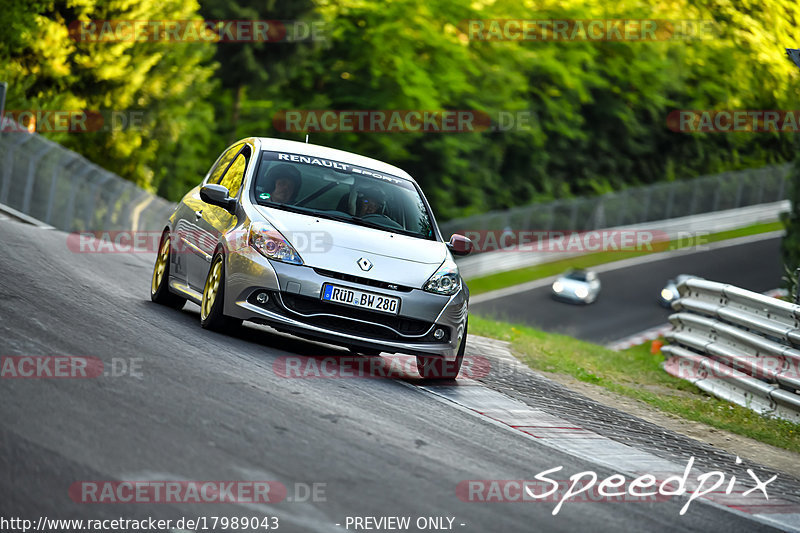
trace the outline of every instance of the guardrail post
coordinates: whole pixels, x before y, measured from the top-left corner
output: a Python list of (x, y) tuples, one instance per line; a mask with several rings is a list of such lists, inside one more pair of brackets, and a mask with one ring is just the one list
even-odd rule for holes
[(676, 187), (675, 182), (672, 182), (671, 186), (670, 186), (668, 195), (666, 212), (663, 219), (668, 219), (671, 217), (671, 213), (673, 208), (675, 192)]
[(785, 176), (779, 176), (779, 179), (778, 177), (780, 183), (778, 195), (775, 201), (779, 201), (785, 199), (784, 195), (785, 193), (785, 184), (786, 186), (787, 177)]
[(737, 176), (737, 188), (736, 199), (734, 207), (737, 208), (741, 206), (741, 201), (742, 193), (744, 185), (744, 173), (739, 173)]
[(551, 202), (549, 206), (549, 213), (546, 231), (551, 231), (553, 228), (553, 221), (555, 212), (555, 208), (557, 203), (562, 203), (559, 201), (555, 202)]
[(760, 204), (762, 201), (765, 187), (763, 179), (758, 179), (755, 181), (761, 185), (758, 190), (757, 195), (757, 199), (755, 203), (754, 201), (754, 205)]
[(64, 216), (62, 229), (66, 231), (72, 231), (74, 228), (73, 215), (74, 217), (75, 199), (79, 181), (83, 176), (87, 174), (92, 170), (92, 166), (84, 163), (84, 169), (74, 175), (72, 180), (70, 194)]
[(47, 143), (45, 143), (42, 149), (34, 153), (32, 157), (29, 160), (27, 180), (23, 196), (21, 211), (26, 214), (30, 214), (30, 203), (33, 191), (34, 184), (36, 177), (36, 168), (37, 164), (45, 154), (53, 148)]
[(692, 192), (692, 196), (690, 204), (689, 215), (695, 214), (696, 207), (699, 187), (698, 181), (695, 181)]
[(125, 187), (125, 181), (118, 179), (116, 181), (115, 191), (113, 195), (113, 199), (109, 200), (109, 204), (103, 228), (100, 229), (108, 230), (117, 229), (112, 227), (112, 222), (113, 216), (117, 213), (116, 206), (117, 203), (123, 195)]
[(573, 231), (577, 230), (577, 209), (578, 205), (576, 199), (572, 199), (571, 204), (570, 222), (570, 226), (568, 229)]
[(719, 206), (720, 197), (720, 193), (724, 179), (726, 173), (717, 178), (717, 185), (715, 188), (713, 204), (712, 211), (717, 211)]
[(592, 218), (592, 230), (600, 229), (606, 227), (605, 212), (605, 197), (600, 197), (598, 202), (595, 207), (594, 212)]
[(7, 146), (7, 163), (4, 169), (4, 176), (2, 188), (0, 191), (0, 203), (7, 203), (9, 191), (11, 186), (12, 176), (12, 171), (14, 164), (14, 155), (20, 146), (28, 141), (32, 138), (32, 135), (28, 133), (18, 133), (17, 135), (11, 136), (14, 140), (9, 142)]
[(795, 282), (794, 289), (795, 287), (794, 304), (800, 304), (800, 268), (795, 269)]
[(63, 171), (65, 167), (69, 166), (70, 162), (61, 165), (62, 158), (59, 156), (55, 163), (51, 177), (50, 192), (49, 192), (47, 208), (45, 218), (45, 222), (51, 225), (53, 214), (59, 171)]
[(92, 185), (91, 189), (87, 196), (87, 200), (85, 218), (86, 230), (103, 229), (105, 228), (91, 228), (92, 221), (94, 216), (95, 208), (100, 189), (103, 184), (112, 178), (112, 173), (105, 172), (100, 175), (100, 179)]
[(642, 212), (642, 216), (639, 222), (644, 223), (650, 221), (649, 215), (651, 202), (653, 194), (654, 187), (650, 185), (647, 189), (644, 205)]

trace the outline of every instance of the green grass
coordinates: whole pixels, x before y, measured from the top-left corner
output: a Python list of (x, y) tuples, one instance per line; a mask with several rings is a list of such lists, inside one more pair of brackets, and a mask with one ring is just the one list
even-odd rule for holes
[(597, 385), (620, 395), (639, 400), (670, 415), (698, 422), (744, 436), (781, 448), (800, 453), (800, 425), (782, 420), (764, 417), (748, 409), (711, 397), (689, 382), (675, 378), (661, 369), (660, 364), (664, 359), (661, 354), (650, 354), (650, 343), (619, 352), (562, 335), (547, 333), (524, 326), (494, 321), (471, 315), (469, 333), (509, 341), (516, 356), (531, 368), (539, 371), (569, 375), (581, 381)]
[(696, 241), (692, 243), (673, 241), (654, 245), (655, 251), (610, 251), (590, 253), (575, 257), (472, 279), (466, 280), (471, 294), (475, 295), (559, 274), (570, 268), (586, 268), (615, 261), (646, 255), (660, 251), (672, 250), (698, 244), (704, 244), (783, 229), (782, 222), (774, 222), (757, 224), (732, 230), (702, 236), (702, 242)]

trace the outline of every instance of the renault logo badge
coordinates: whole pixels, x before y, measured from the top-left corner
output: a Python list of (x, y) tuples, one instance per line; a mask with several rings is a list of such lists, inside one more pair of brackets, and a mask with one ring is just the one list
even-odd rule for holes
[(360, 268), (365, 271), (369, 271), (372, 268), (373, 264), (367, 259), (362, 257), (357, 262)]

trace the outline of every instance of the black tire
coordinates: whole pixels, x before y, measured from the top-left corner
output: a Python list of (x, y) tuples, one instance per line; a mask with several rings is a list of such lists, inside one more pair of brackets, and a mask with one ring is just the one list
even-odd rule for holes
[(213, 257), (204, 287), (201, 305), (201, 326), (205, 329), (221, 332), (237, 328), (242, 324), (242, 320), (223, 315), (225, 291), (225, 266), (224, 255), (217, 253)]
[(468, 322), (465, 326), (464, 333), (461, 344), (457, 353), (455, 361), (446, 361), (440, 357), (417, 356), (417, 366), (420, 377), (427, 380), (456, 380), (463, 362), (466, 346)]
[(165, 231), (160, 241), (156, 259), (151, 280), (151, 300), (156, 303), (178, 310), (182, 309), (186, 303), (186, 299), (169, 291), (169, 276), (171, 257), (172, 252), (170, 235), (169, 231)]

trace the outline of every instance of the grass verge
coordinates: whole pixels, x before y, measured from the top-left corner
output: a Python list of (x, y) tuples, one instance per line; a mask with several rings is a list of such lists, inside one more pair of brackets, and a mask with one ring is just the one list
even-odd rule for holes
[(748, 409), (710, 396), (689, 382), (675, 378), (661, 369), (660, 364), (664, 359), (661, 353), (654, 355), (649, 352), (650, 343), (619, 352), (562, 335), (547, 333), (525, 326), (508, 324), (470, 315), (470, 333), (509, 341), (516, 356), (531, 368), (539, 371), (569, 375), (581, 381), (597, 385), (615, 393), (641, 401), (670, 415), (705, 424), (795, 452), (800, 453), (800, 424), (778, 419), (764, 417)]
[(672, 241), (654, 246), (658, 251), (608, 251), (585, 254), (575, 257), (476, 278), (467, 281), (471, 296), (559, 274), (570, 268), (586, 268), (597, 265), (654, 253), (682, 248), (757, 234), (775, 231), (783, 229), (782, 222), (774, 222), (757, 224), (732, 230), (699, 236), (690, 243), (686, 240), (682, 241)]

